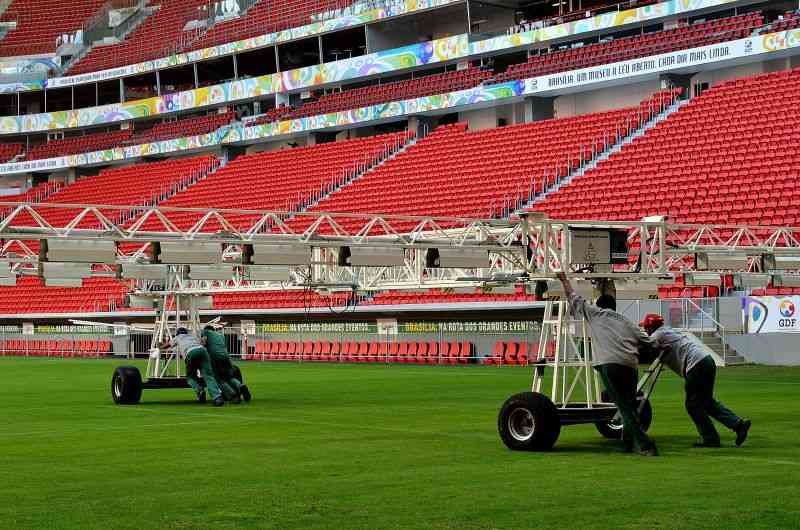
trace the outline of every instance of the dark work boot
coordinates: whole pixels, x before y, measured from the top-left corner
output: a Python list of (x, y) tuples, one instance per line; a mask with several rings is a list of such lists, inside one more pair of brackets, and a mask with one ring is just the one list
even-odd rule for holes
[(655, 444), (653, 443), (652, 445), (646, 448), (641, 448), (638, 452), (639, 455), (649, 457), (658, 456), (658, 452)]
[(748, 435), (748, 433), (752, 423), (750, 419), (742, 419), (739, 423), (735, 429), (736, 435), (736, 439), (735, 444), (738, 448), (744, 443)]
[(225, 403), (223, 398), (221, 395), (219, 396), (213, 400), (213, 406), (216, 407), (220, 407), (224, 405)]
[(246, 402), (250, 402), (252, 398), (251, 394), (247, 385), (242, 385), (240, 388), (240, 392), (242, 399)]

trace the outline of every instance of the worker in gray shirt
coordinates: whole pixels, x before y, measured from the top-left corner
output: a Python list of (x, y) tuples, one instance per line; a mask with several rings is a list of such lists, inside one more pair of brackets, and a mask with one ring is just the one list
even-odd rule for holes
[(198, 338), (192, 334), (185, 328), (177, 328), (175, 337), (171, 341), (161, 346), (175, 349), (177, 353), (185, 359), (187, 381), (195, 392), (200, 402), (205, 402), (206, 397), (205, 390), (199, 383), (198, 376), (198, 370), (202, 375), (207, 389), (213, 401), (214, 406), (224, 406), (224, 401), (220, 387), (215, 377), (208, 352)]
[(685, 379), (685, 406), (696, 427), (700, 437), (694, 447), (720, 447), (720, 437), (710, 417), (715, 419), (736, 433), (736, 446), (741, 446), (746, 440), (752, 421), (740, 417), (714, 398), (714, 389), (716, 365), (712, 356), (692, 339), (665, 325), (662, 317), (657, 314), (648, 314), (640, 324), (650, 337), (656, 350), (661, 356), (662, 362), (678, 375)]
[(594, 306), (576, 293), (563, 272), (556, 275), (563, 285), (569, 304), (571, 313), (577, 318), (583, 318), (588, 325), (592, 347), (592, 365), (598, 372), (611, 399), (616, 405), (623, 420), (623, 440), (626, 452), (636, 450), (641, 456), (654, 456), (658, 455), (655, 443), (646, 435), (639, 418), (637, 397), (638, 359), (640, 350), (648, 349), (652, 346), (649, 339), (635, 324), (616, 312), (616, 301), (613, 296), (607, 295), (600, 296)]

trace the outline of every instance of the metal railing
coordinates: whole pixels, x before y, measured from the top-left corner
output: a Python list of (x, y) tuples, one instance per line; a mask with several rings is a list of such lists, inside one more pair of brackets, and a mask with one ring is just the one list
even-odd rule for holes
[[(719, 298), (677, 298), (673, 299), (641, 301), (618, 301), (620, 312), (635, 322), (641, 321), (647, 313), (658, 313), (664, 318), (665, 324), (673, 328), (692, 333), (708, 346), (707, 340), (712, 337), (718, 337), (721, 342), (721, 352), (717, 352), (726, 363), (728, 359), (728, 348), (726, 340), (729, 330), (719, 321)], [(642, 308), (647, 304), (647, 309)]]
[[(707, 324), (711, 324), (711, 333), (721, 339), (721, 355), (724, 362), (727, 362), (726, 328), (716, 318), (691, 299), (684, 299), (685, 308), (684, 314), (688, 316), (690, 307), (695, 315), (699, 316), (700, 321), (699, 330), (696, 325), (696, 321), (688, 321), (687, 326), (683, 329), (686, 329), (693, 333), (699, 332), (701, 341), (707, 345), (706, 341), (709, 330)], [(705, 301), (712, 302), (716, 299), (703, 299)]]

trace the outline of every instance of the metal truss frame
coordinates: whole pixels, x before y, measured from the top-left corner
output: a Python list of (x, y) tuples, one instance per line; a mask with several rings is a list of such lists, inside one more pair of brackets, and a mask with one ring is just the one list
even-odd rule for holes
[[(146, 207), (109, 205), (0, 203), (0, 207), (11, 206), (10, 212), (0, 222), (0, 258), (12, 263), (17, 274), (36, 274), (39, 258), (25, 242), (55, 238), (75, 241), (98, 240), (140, 244), (133, 253), (119, 252), (117, 263), (144, 263), (147, 244), (156, 241), (214, 242), (224, 246), (223, 263), (240, 264), (242, 246), (250, 244), (288, 244), (312, 247), (313, 263), (307, 267), (289, 267), (289, 282), (250, 282), (237, 271), (226, 281), (192, 281), (179, 274), (180, 266), (173, 267), (176, 277), (173, 293), (201, 293), (320, 287), (374, 291), (410, 289), (489, 287), (553, 278), (555, 271), (568, 270), (585, 279), (607, 278), (639, 280), (667, 279), (684, 272), (695, 272), (695, 253), (746, 254), (749, 262), (745, 270), (717, 272), (760, 272), (762, 254), (800, 256), (800, 228), (735, 225), (702, 225), (674, 224), (661, 217), (632, 221), (551, 220), (533, 212), (506, 220), (457, 217), (414, 217), (410, 216), (219, 209)], [(628, 264), (592, 268), (569, 262), (571, 230), (590, 228), (626, 230), (630, 250)], [(404, 248), (405, 265), (389, 267), (348, 267), (336, 265), (338, 249), (347, 246)], [(479, 269), (427, 268), (424, 254), (430, 248), (483, 249), (489, 253), (488, 267)], [(69, 210), (72, 215), (62, 228), (47, 221), (48, 212)], [(179, 220), (189, 214), (198, 218), (190, 228), (182, 229)], [(136, 214), (128, 225), (114, 222), (121, 212)], [(140, 282), (139, 291), (165, 293), (151, 288), (153, 282)], [(151, 228), (155, 221), (162, 227), (156, 231)], [(91, 218), (94, 228), (83, 228)], [(10, 252), (12, 248), (22, 250), (22, 254)], [(243, 226), (241, 218), (250, 218)]]

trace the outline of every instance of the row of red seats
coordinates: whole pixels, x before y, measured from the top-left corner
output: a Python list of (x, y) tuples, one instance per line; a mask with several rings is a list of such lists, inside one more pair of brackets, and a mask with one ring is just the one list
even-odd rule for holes
[(18, 277), (16, 286), (11, 287), (7, 286), (0, 287), (0, 313), (5, 315), (25, 313), (62, 313), (105, 312), (115, 310), (124, 306), (125, 295), (128, 291), (127, 285), (119, 281), (109, 278), (92, 278), (83, 280), (83, 287), (79, 289), (74, 288), (46, 287), (41, 279), (37, 277)]
[(692, 298), (694, 299), (714, 297), (719, 295), (720, 287), (692, 287), (677, 285), (672, 286), (659, 286), (658, 291), (659, 298), (664, 299)]
[[(27, 153), (25, 159), (32, 160), (49, 158), (109, 149), (196, 135), (208, 134), (231, 122), (235, 117), (235, 113), (231, 111), (220, 114), (213, 114), (157, 123), (150, 129), (137, 134), (133, 129), (95, 133), (72, 136), (57, 140), (51, 140), (46, 143), (35, 146)], [(23, 151), (23, 146), (19, 144), (3, 144), (0, 148), (0, 161), (5, 155), (4, 148), (10, 158)]]
[(256, 292), (248, 293), (226, 293), (213, 295), (214, 309), (247, 309), (270, 308), (291, 308), (314, 307), (319, 308), (332, 307), (336, 308), (352, 304), (353, 299), (351, 294), (347, 293), (340, 294), (336, 293), (328, 296), (324, 296), (312, 290), (289, 290), (285, 291)]
[(24, 152), (24, 145), (20, 143), (2, 143), (0, 146), (0, 163), (4, 163), (8, 162), (17, 156)]
[[(786, 226), (798, 226), (800, 222), (800, 192), (797, 188), (795, 172), (800, 159), (800, 133), (794, 125), (800, 117), (800, 68), (724, 82), (706, 91), (590, 171), (574, 179), (533, 207), (553, 218), (572, 219), (633, 220), (652, 215), (668, 215), (673, 221), (687, 223)], [(734, 227), (722, 232), (723, 238), (733, 234)]]
[[(40, 183), (34, 186), (25, 193), (10, 195), (0, 195), (0, 202), (15, 203), (37, 203), (45, 201), (51, 195), (63, 188), (63, 183), (57, 182)], [(0, 207), (0, 219), (13, 210), (14, 206)]]
[(281, 360), (370, 363), (451, 364), (449, 365), (474, 363), (476, 359), (474, 343), (463, 341), (439, 342), (435, 341), (425, 342), (397, 341), (392, 342), (348, 341), (344, 342), (314, 341), (295, 342), (291, 341), (256, 341), (253, 353), (244, 355), (244, 360)]
[(316, 100), (302, 103), (296, 107), (281, 105), (259, 116), (253, 122), (254, 126), (279, 121), (336, 112), (383, 103), (473, 88), (492, 77), (491, 72), (473, 67), (466, 70), (441, 73), (408, 80), (366, 86), (354, 89), (347, 89), (323, 94)]
[(261, 0), (244, 15), (231, 21), (214, 25), (198, 38), (195, 32), (183, 30), (191, 20), (200, 20), (208, 18), (208, 0), (172, 0), (168, 2), (162, 2), (160, 8), (127, 36), (123, 42), (112, 45), (95, 47), (82, 59), (69, 69), (69, 74), (80, 74), (132, 64), (165, 57), (176, 51), (186, 51), (229, 42), (309, 23), (311, 14), (350, 4), (350, 0)]
[(138, 144), (143, 143), (149, 143), (176, 138), (207, 134), (217, 130), (221, 127), (230, 123), (235, 117), (235, 113), (231, 111), (220, 114), (212, 114), (204, 116), (195, 117), (157, 123), (149, 130), (136, 134), (130, 143)]
[(800, 288), (783, 288), (769, 287), (765, 289), (754, 289), (751, 294), (754, 296), (796, 296), (800, 295)]
[(492, 76), (492, 72), (473, 67), (465, 70), (448, 72), (407, 80), (383, 84), (372, 85), (360, 88), (339, 91), (321, 96), (317, 101), (304, 103), (296, 109), (281, 116), (281, 119), (295, 119), (310, 116), (319, 115), (379, 104), (391, 101), (395, 101), (451, 92), (476, 87)]
[(0, 57), (20, 56), (40, 54), (53, 54), (56, 50), (56, 39), (63, 34), (73, 33), (82, 27), (84, 21), (92, 17), (107, 0), (13, 0), (0, 18), (0, 22), (16, 22), (16, 27), (0, 41)]
[(341, 10), (351, 5), (354, 0), (262, 0), (257, 3), (244, 15), (229, 21), (216, 24), (199, 40), (186, 47), (185, 50), (195, 50), (253, 37), (267, 33), (277, 32), (294, 27), (299, 27), (312, 23), (314, 15), (335, 10)]
[[(102, 171), (97, 175), (85, 177), (49, 196), (44, 203), (51, 204), (93, 204), (126, 206), (149, 205), (156, 203), (184, 188), (213, 171), (219, 166), (219, 160), (212, 155), (203, 155), (198, 157), (170, 159), (164, 161), (108, 168)], [(41, 208), (37, 210), (53, 227), (64, 227), (81, 212), (81, 208)], [(37, 226), (31, 216), (24, 214), (13, 220), (13, 226)], [(93, 214), (88, 214), (78, 226), (82, 228), (90, 228), (99, 226), (99, 219)], [(104, 210), (102, 213), (118, 223), (129, 213), (121, 210)]]
[(534, 296), (525, 294), (523, 286), (517, 286), (514, 294), (483, 293), (478, 290), (472, 293), (449, 293), (436, 289), (432, 289), (428, 291), (411, 293), (402, 291), (386, 291), (377, 293), (369, 303), (373, 305), (394, 305), (417, 304), (446, 303), (507, 302), (534, 301), (538, 299)]
[[(529, 20), (525, 20), (509, 29), (510, 34), (518, 33), (532, 30), (541, 27), (547, 27), (592, 17), (608, 12), (610, 7), (614, 11), (626, 10), (658, 3), (662, 0), (629, 0), (622, 2), (618, 0), (594, 2), (589, 6), (585, 4), (576, 4), (582, 7), (559, 15), (549, 15), (545, 17), (539, 17)], [(568, 8), (566, 4), (553, 4), (554, 8)]]
[(133, 135), (133, 129), (84, 134), (56, 140), (51, 140), (46, 143), (31, 147), (26, 156), (26, 160), (33, 160), (51, 158), (115, 148), (122, 145), (131, 139)]
[(113, 350), (113, 345), (111, 340), (98, 339), (84, 340), (60, 339), (39, 340), (17, 339), (0, 340), (0, 355), (7, 356), (21, 356), (72, 357), (97, 357), (109, 355)]
[[(522, 206), (540, 189), (543, 175), (566, 175), (570, 167), (575, 168), (592, 157), (592, 145), (612, 143), (638, 126), (661, 108), (662, 97), (669, 101), (676, 96), (668, 91), (644, 102), (638, 107), (470, 132), (465, 124), (440, 127), (399, 156), (384, 163), (347, 186), (335, 191), (316, 204), (310, 211), (367, 214), (371, 213), (434, 216), (501, 217)], [(339, 223), (348, 230), (358, 230), (363, 224), (363, 220), (345, 218)], [(290, 225), (300, 231), (308, 225), (308, 219), (299, 219)], [(416, 222), (397, 223), (396, 229), (411, 229)], [(414, 193), (409, 190), (435, 190), (435, 193)]]
[(539, 345), (534, 343), (510, 341), (506, 342), (501, 340), (496, 343), (491, 355), (483, 359), (483, 364), (506, 364), (524, 366), (536, 361), (538, 355)]
[(724, 42), (748, 36), (764, 23), (761, 13), (749, 13), (724, 19), (695, 24), (691, 26), (672, 29), (564, 50), (558, 50), (545, 54), (529, 57), (526, 63), (511, 65), (507, 70), (496, 77), (496, 81), (505, 81), (539, 76), (653, 55), (684, 49)]
[(800, 11), (787, 11), (776, 20), (764, 28), (760, 33), (765, 34), (790, 30), (800, 27)]
[[(265, 152), (241, 156), (230, 162), (223, 168), (161, 204), (165, 207), (252, 209), (277, 211), (296, 210), (305, 203), (340, 184), (365, 163), (372, 164), (408, 138), (408, 133), (402, 132), (296, 148)], [(187, 213), (171, 214), (170, 218), (178, 227), (186, 229), (194, 225), (203, 214)], [(226, 219), (235, 226), (248, 229), (260, 216), (250, 214), (226, 215)], [(223, 227), (214, 219), (203, 231), (216, 231)], [(159, 223), (154, 218), (151, 224), (145, 222), (145, 228), (154, 227)]]

